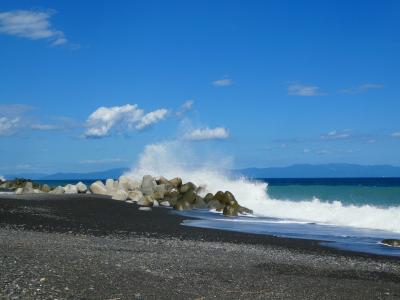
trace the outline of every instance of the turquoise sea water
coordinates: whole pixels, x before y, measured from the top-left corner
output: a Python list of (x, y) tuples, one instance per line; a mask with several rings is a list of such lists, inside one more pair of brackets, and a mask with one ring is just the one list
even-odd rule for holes
[(271, 198), (277, 199), (297, 201), (305, 201), (316, 198), (322, 201), (339, 201), (345, 204), (363, 205), (368, 204), (384, 207), (400, 205), (400, 178), (348, 178), (336, 179), (259, 179), (268, 183), (268, 193)]

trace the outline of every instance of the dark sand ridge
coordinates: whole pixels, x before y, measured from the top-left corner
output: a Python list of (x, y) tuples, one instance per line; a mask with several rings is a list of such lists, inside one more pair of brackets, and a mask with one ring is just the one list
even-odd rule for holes
[(400, 299), (400, 259), (353, 253), (321, 247), (316, 241), (270, 237), (266, 236), (187, 227), (179, 225), (186, 218), (173, 214), (170, 209), (154, 208), (152, 212), (139, 211), (137, 205), (113, 200), (106, 196), (90, 195), (56, 195), (39, 194), (18, 196), (0, 195), (0, 295), (5, 298), (42, 299), (178, 299), (344, 299)]

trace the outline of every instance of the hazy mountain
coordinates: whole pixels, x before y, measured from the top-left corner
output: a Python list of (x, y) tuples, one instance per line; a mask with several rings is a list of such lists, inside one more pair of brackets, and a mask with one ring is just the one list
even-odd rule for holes
[(61, 173), (49, 174), (51, 175), (45, 174), (33, 173), (5, 175), (5, 178), (10, 179), (18, 177), (21, 178), (27, 178), (35, 180), (67, 180), (72, 179), (70, 180), (80, 179), (87, 180), (94, 179), (98, 179), (117, 178), (122, 175), (125, 171), (130, 170), (127, 168), (117, 168), (103, 171), (84, 173)]
[(42, 180), (52, 180), (73, 179), (99, 179), (116, 178), (120, 177), (123, 173), (129, 170), (128, 168), (115, 168), (117, 169), (112, 169), (104, 171), (85, 173), (57, 173), (45, 176), (40, 178)]
[(400, 177), (400, 167), (398, 167), (387, 165), (379, 165), (365, 166), (353, 164), (322, 164), (318, 165), (302, 164), (297, 164), (292, 166), (284, 167), (256, 168), (250, 168), (235, 170), (235, 173), (242, 174), (249, 177), (258, 178), (320, 178), (369, 177)]
[[(317, 165), (303, 164), (291, 165), (293, 166), (281, 167), (257, 168), (250, 168), (233, 170), (234, 174), (239, 174), (254, 178), (333, 178), (356, 177), (400, 177), (400, 167), (385, 165), (379, 165), (365, 166), (353, 164), (323, 164)], [(80, 173), (56, 173), (51, 175), (35, 173), (29, 173), (9, 175), (4, 175), (8, 180), (16, 177), (20, 177), (38, 180), (57, 180), (80, 179), (96, 179), (117, 178), (129, 169), (127, 168), (118, 168), (98, 172)]]

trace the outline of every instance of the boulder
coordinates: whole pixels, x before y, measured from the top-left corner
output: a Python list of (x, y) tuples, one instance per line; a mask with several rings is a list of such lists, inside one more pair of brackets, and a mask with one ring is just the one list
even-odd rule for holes
[(33, 193), (36, 194), (38, 194), (45, 193), (39, 189), (33, 189)]
[(140, 209), (138, 210), (143, 211), (150, 211), (153, 209), (151, 207), (147, 207), (143, 206), (138, 208)]
[(79, 181), (76, 185), (76, 187), (78, 191), (78, 193), (86, 193), (87, 189), (87, 187), (84, 183), (80, 182)]
[(50, 185), (44, 184), (41, 188), (42, 191), (46, 193), (49, 193), (51, 190), (52, 189), (48, 186)]
[(64, 187), (60, 186), (57, 186), (57, 187), (48, 193), (53, 194), (64, 194), (65, 192), (65, 191)]
[(197, 195), (196, 194), (196, 199), (192, 206), (194, 208), (199, 209), (203, 209), (207, 208), (207, 205), (201, 196)]
[(113, 191), (115, 190), (114, 185), (114, 180), (112, 179), (107, 179), (106, 182), (105, 186), (107, 194), (110, 195), (112, 195)]
[(162, 184), (154, 186), (153, 191), (153, 198), (157, 200), (162, 200), (164, 197), (166, 192), (167, 192), (165, 184)]
[(194, 204), (196, 200), (196, 196), (197, 196), (194, 190), (188, 190), (188, 191), (184, 193), (178, 201), (184, 201), (190, 204)]
[(144, 206), (152, 206), (154, 201), (154, 200), (151, 196), (147, 195), (146, 195), (136, 203), (139, 205)]
[(15, 190), (15, 194), (19, 195), (23, 193), (23, 188), (18, 188)]
[(168, 201), (162, 201), (161, 203), (160, 201), (160, 206), (169, 207), (170, 206), (170, 202)]
[(227, 205), (233, 205), (237, 204), (237, 202), (234, 196), (231, 192), (227, 191), (224, 193), (221, 191), (219, 191), (215, 194), (214, 199), (218, 201), (222, 204)]
[(172, 191), (167, 191), (164, 195), (164, 200), (167, 201), (173, 206), (177, 203), (178, 199), (178, 197), (181, 195), (175, 190), (170, 190)]
[(128, 196), (128, 194), (125, 190), (119, 189), (121, 190), (114, 190), (112, 194), (112, 199), (114, 200), (118, 200), (123, 201), (127, 200)]
[(133, 180), (126, 176), (120, 176), (119, 179), (119, 188), (128, 191), (138, 189), (140, 188), (141, 183)]
[(28, 181), (24, 184), (22, 193), (25, 194), (27, 194), (34, 193), (33, 186), (32, 182)]
[(94, 194), (96, 194), (107, 195), (107, 191), (106, 187), (103, 183), (102, 181), (96, 181), (90, 185), (90, 191)]
[(252, 210), (245, 207), (239, 205), (238, 212), (241, 214), (253, 214), (253, 211)]
[(143, 178), (141, 186), (141, 190), (144, 195), (149, 195), (153, 194), (153, 190), (156, 185), (156, 184), (152, 176), (148, 175), (144, 175)]
[(383, 239), (381, 242), (381, 244), (383, 244), (387, 246), (396, 247), (400, 247), (400, 240), (398, 239)]
[(221, 203), (217, 200), (214, 199), (210, 201), (207, 204), (207, 208), (210, 209), (215, 209), (217, 211), (222, 211), (224, 209), (225, 205)]
[(74, 185), (68, 184), (64, 187), (65, 191), (65, 194), (77, 194), (78, 192), (78, 190), (76, 186)]
[(158, 207), (159, 206), (159, 202), (156, 200), (154, 200), (153, 203), (153, 207)]
[(87, 194), (92, 194), (92, 193), (89, 189), (84, 193)]
[(238, 214), (238, 207), (240, 207), (236, 204), (237, 205), (226, 205), (223, 210), (223, 215), (228, 216), (237, 216)]
[(184, 210), (190, 210), (191, 208), (191, 207), (190, 203), (187, 202), (182, 200), (181, 198), (180, 201), (179, 199), (175, 205), (174, 204), (174, 209), (177, 210), (181, 211)]
[(133, 191), (128, 192), (128, 199), (130, 199), (136, 202), (137, 202), (143, 198), (143, 195), (141, 191), (135, 190)]
[(212, 200), (213, 200), (214, 196), (212, 193), (207, 193), (209, 194), (205, 194), (207, 195), (203, 198), (204, 202), (208, 203), (209, 202)]
[(161, 176), (157, 179), (156, 180), (157, 185), (159, 185), (164, 184), (164, 185), (169, 183), (169, 182), (165, 177)]
[(195, 191), (197, 189), (196, 185), (195, 185), (191, 182), (187, 182), (189, 183), (186, 183), (180, 187), (180, 193), (186, 193), (186, 192), (191, 190)]
[(175, 178), (169, 181), (170, 184), (176, 188), (179, 188), (182, 184), (182, 179), (178, 177), (176, 178)]

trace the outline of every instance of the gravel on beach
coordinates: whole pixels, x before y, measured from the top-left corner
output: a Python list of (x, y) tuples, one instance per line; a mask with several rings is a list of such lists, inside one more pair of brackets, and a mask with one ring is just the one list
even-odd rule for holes
[(0, 299), (400, 299), (400, 259), (345, 252), (319, 246), (316, 241), (305, 241), (182, 226), (179, 224), (186, 218), (172, 213), (169, 209), (155, 208), (151, 211), (140, 211), (136, 205), (93, 195), (63, 195), (59, 196), (39, 195), (19, 196), (1, 195), (0, 200)]

